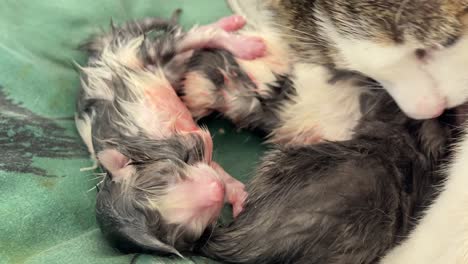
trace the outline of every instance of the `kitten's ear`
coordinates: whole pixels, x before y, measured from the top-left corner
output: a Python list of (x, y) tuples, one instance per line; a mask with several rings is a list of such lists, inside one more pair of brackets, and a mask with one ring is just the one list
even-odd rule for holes
[(133, 172), (133, 166), (129, 166), (130, 159), (118, 151), (114, 149), (107, 149), (100, 152), (96, 155), (101, 165), (114, 176), (119, 177), (124, 177)]
[(171, 246), (164, 243), (146, 231), (141, 228), (134, 228), (136, 227), (131, 225), (129, 226), (123, 227), (120, 231), (124, 238), (132, 244), (143, 250), (145, 252), (150, 252), (162, 254), (173, 254), (178, 256), (184, 258), (175, 248)]
[(145, 203), (135, 203), (133, 196), (122, 195), (121, 184), (113, 181), (105, 181), (102, 191), (99, 192), (96, 198), (96, 219), (102, 233), (109, 243), (123, 253), (153, 253), (166, 255), (171, 254), (177, 255), (184, 258), (174, 247), (158, 239), (159, 228), (161, 228), (159, 212), (153, 208), (149, 208)]

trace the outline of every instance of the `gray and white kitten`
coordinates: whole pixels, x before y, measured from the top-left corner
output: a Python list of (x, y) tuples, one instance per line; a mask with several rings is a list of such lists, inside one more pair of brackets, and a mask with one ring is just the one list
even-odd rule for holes
[(196, 125), (190, 113), (180, 100), (172, 86), (179, 81), (194, 50), (205, 47), (223, 48), (232, 52), (241, 58), (248, 59), (261, 55), (264, 49), (262, 42), (257, 38), (239, 36), (231, 33), (245, 24), (240, 16), (229, 16), (209, 25), (197, 27), (185, 32), (175, 22), (175, 17), (170, 20), (151, 18), (127, 23), (121, 27), (112, 26), (112, 30), (92, 37), (83, 47), (90, 56), (87, 65), (81, 68), (81, 85), (77, 105), (76, 122), (77, 128), (92, 157), (102, 166), (106, 173), (97, 195), (96, 208), (97, 221), (105, 237), (116, 247), (125, 252), (146, 252), (164, 254), (180, 254), (191, 249), (196, 241), (216, 222), (224, 202), (232, 203), (234, 216), (240, 212), (246, 195), (243, 184), (231, 177), (212, 159), (213, 143), (209, 131)]
[(366, 111), (351, 140), (299, 146), (279, 146), (268, 152), (262, 161), (252, 181), (247, 184), (248, 197), (243, 211), (231, 225), (214, 229), (208, 242), (200, 248), (200, 252), (209, 257), (229, 263), (357, 263), (374, 263), (406, 236), (414, 226), (423, 209), (433, 200), (436, 193), (434, 186), (443, 178), (437, 172), (448, 151), (448, 143), (452, 133), (445, 120), (413, 121), (401, 112), (388, 95), (381, 94), (375, 99), (366, 99), (372, 104), (363, 107)]
[[(216, 110), (242, 127), (264, 131), (278, 145), (264, 156), (253, 180), (246, 186), (249, 195), (243, 211), (231, 225), (214, 229), (207, 242), (199, 247), (201, 254), (229, 263), (374, 263), (406, 236), (414, 226), (423, 208), (433, 200), (436, 193), (434, 185), (440, 183), (442, 176), (438, 174), (438, 169), (449, 153), (448, 147), (455, 132), (451, 127), (455, 122), (449, 113), (437, 119), (422, 121), (410, 119), (402, 112), (391, 97), (382, 90), (363, 92), (359, 89), (362, 84), (370, 81), (346, 72), (327, 71), (330, 85), (349, 84), (359, 91), (359, 105), (362, 116), (350, 139), (339, 142), (324, 142), (313, 145), (301, 139), (280, 141), (275, 133), (288, 120), (282, 120), (282, 110), (295, 104), (297, 79), (302, 77), (297, 75), (277, 75), (272, 83), (258, 83), (257, 79), (226, 51), (216, 50), (195, 51), (187, 67), (186, 80), (181, 88), (183, 99), (196, 116), (201, 117)], [(204, 86), (193, 86), (193, 80), (203, 81)], [(206, 95), (202, 100), (196, 95), (202, 93)]]

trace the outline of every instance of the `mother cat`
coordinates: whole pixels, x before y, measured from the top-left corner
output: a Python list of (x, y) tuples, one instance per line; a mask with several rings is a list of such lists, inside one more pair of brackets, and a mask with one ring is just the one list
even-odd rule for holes
[[(468, 65), (468, 0), (254, 0), (248, 1), (231, 0), (230, 2), (236, 11), (246, 15), (248, 19), (259, 21), (271, 21), (287, 39), (296, 53), (299, 60), (363, 74), (380, 82), (407, 115), (417, 119), (431, 118), (439, 115), (444, 109), (457, 106), (468, 100), (468, 77), (466, 65)], [(468, 263), (468, 199), (468, 151), (468, 136), (458, 145), (458, 151), (448, 171), (447, 180), (440, 195), (428, 210), (418, 226), (405, 242), (388, 255), (382, 262), (386, 264), (405, 263)]]
[(467, 77), (463, 66), (468, 62), (467, 34), (466, 27), (468, 20), (467, 12), (468, 0), (249, 0), (245, 1), (229, 0), (234, 10), (245, 15), (249, 20), (261, 23), (268, 21), (283, 34), (301, 61), (361, 73), (376, 80), (383, 85), (406, 114), (417, 119), (431, 118), (440, 115), (444, 108), (454, 107), (464, 102), (468, 94)]

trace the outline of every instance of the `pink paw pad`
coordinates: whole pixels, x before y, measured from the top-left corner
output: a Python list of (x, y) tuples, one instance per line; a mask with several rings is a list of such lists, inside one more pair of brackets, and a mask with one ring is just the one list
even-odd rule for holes
[(226, 45), (229, 51), (233, 53), (237, 57), (243, 59), (252, 60), (264, 56), (266, 52), (266, 46), (262, 38), (250, 36), (246, 36), (232, 35), (226, 41)]
[(248, 195), (243, 184), (239, 182), (236, 182), (238, 181), (230, 183), (227, 187), (227, 198), (228, 202), (232, 205), (233, 213), (233, 217), (235, 218), (241, 213), (243, 209), (244, 203)]
[(241, 29), (246, 23), (245, 18), (239, 15), (233, 15), (226, 17), (222, 18), (216, 22), (216, 25), (226, 31), (229, 32), (235, 31)]
[(247, 197), (247, 193), (245, 192), (244, 192), (242, 197), (238, 200), (240, 202), (237, 202), (232, 205), (233, 209), (233, 217), (235, 218), (243, 211), (244, 207), (244, 203)]
[(242, 212), (245, 200), (248, 196), (247, 191), (246, 193), (244, 184), (231, 176), (226, 172), (224, 170), (220, 165), (213, 161), (211, 165), (219, 174), (219, 175), (223, 180), (225, 184), (226, 196), (226, 200), (232, 205), (233, 213), (234, 219)]

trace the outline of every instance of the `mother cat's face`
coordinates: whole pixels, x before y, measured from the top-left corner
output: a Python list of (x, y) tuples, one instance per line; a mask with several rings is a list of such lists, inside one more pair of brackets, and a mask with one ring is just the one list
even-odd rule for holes
[(406, 114), (417, 119), (424, 119), (437, 116), (446, 108), (454, 107), (468, 100), (468, 0), (334, 0), (321, 3), (327, 8), (318, 12), (329, 12), (327, 18), (321, 24), (323, 31), (335, 44), (337, 66), (358, 71), (380, 82), (394, 98)]

